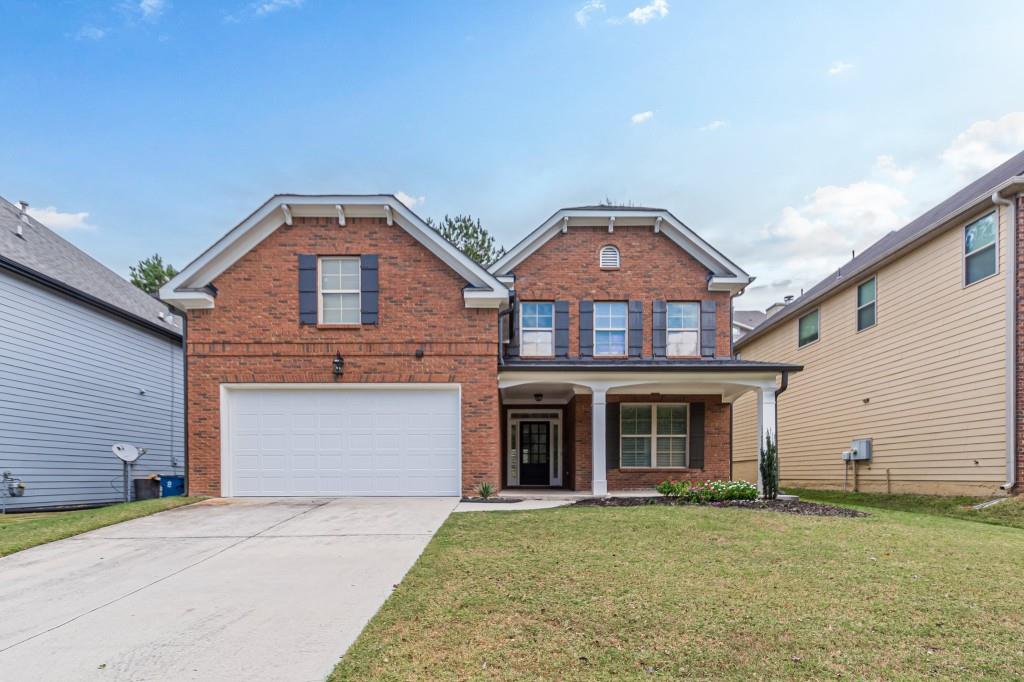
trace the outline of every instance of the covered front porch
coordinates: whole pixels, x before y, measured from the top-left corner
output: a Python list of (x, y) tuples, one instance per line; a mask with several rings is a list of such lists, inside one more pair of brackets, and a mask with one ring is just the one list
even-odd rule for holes
[(611, 492), (648, 491), (663, 480), (731, 479), (731, 404), (742, 395), (755, 391), (758, 402), (758, 431), (761, 441), (776, 428), (776, 395), (784, 385), (789, 372), (799, 370), (797, 366), (731, 360), (624, 363), (569, 360), (507, 363), (499, 370), (502, 452), (502, 489), (511, 493), (553, 490), (564, 494), (605, 495)]

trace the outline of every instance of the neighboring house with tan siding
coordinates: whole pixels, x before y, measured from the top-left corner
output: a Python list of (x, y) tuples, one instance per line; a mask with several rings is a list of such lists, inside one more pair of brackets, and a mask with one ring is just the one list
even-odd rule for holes
[[(1024, 455), (1017, 441), (1022, 413), (1015, 348), (1022, 342), (1019, 281), (1024, 203), (1024, 153), (1020, 153), (899, 230), (890, 233), (734, 343), (737, 355), (745, 360), (765, 359), (802, 365), (805, 371), (793, 375), (784, 394), (779, 396), (778, 433), (781, 484), (817, 488), (948, 494), (993, 494), (1019, 488), (1024, 472)], [(733, 478), (757, 480), (757, 408), (747, 395), (734, 403)], [(852, 449), (854, 439), (871, 439), (871, 459), (845, 462), (841, 453)]]

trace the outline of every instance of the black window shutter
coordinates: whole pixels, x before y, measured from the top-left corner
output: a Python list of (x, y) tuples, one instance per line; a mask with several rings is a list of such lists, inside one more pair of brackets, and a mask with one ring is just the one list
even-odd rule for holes
[(606, 406), (606, 470), (619, 469), (620, 419), (620, 403), (608, 403)]
[(593, 301), (583, 300), (579, 304), (579, 348), (581, 357), (593, 357)]
[(628, 353), (629, 357), (641, 358), (643, 339), (643, 306), (641, 301), (635, 300), (631, 300), (628, 304)]
[(317, 255), (299, 254), (298, 259), (298, 270), (299, 316), (300, 324), (318, 324), (317, 280)]
[(704, 445), (705, 403), (701, 402), (696, 402), (689, 405), (690, 418), (689, 449), (689, 458), (688, 467), (696, 469), (704, 469)]
[(507, 317), (507, 338), (508, 342), (507, 349), (507, 355), (511, 357), (519, 357), (519, 340), (518, 325), (519, 305), (517, 299), (513, 299), (511, 312)]
[(714, 357), (716, 348), (716, 302), (711, 300), (703, 300), (701, 303), (701, 335), (700, 344), (702, 357)]
[(666, 301), (656, 299), (653, 303), (653, 353), (655, 357), (666, 357), (667, 335), (667, 306)]
[(360, 257), (360, 277), (361, 289), (360, 293), (361, 311), (361, 324), (378, 324), (379, 316), (379, 301), (378, 255), (372, 254), (365, 254)]
[(569, 301), (556, 301), (554, 304), (554, 346), (555, 356), (560, 357), (567, 357), (569, 348)]

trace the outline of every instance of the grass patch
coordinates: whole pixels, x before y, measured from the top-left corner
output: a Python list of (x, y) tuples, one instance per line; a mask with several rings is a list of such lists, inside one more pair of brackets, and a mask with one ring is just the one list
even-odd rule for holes
[(997, 504), (981, 510), (973, 510), (972, 506), (991, 498), (960, 496), (953, 497), (945, 496), (905, 494), (861, 493), (804, 489), (786, 489), (801, 498), (811, 501), (858, 507), (928, 514), (1024, 529), (1024, 496), (1009, 498)]
[(205, 498), (176, 496), (118, 504), (98, 508), (72, 511), (23, 513), (0, 515), (0, 557), (35, 546), (55, 541), (114, 524), (196, 502)]
[(1024, 613), (1016, 596), (1024, 593), (1024, 532), (941, 517), (876, 510), (867, 518), (820, 518), (726, 508), (645, 506), (630, 508), (570, 507), (539, 511), (453, 514), (332, 674), (330, 680), (517, 679), (577, 680), (608, 679), (803, 679), (1012, 678), (1024, 668)]

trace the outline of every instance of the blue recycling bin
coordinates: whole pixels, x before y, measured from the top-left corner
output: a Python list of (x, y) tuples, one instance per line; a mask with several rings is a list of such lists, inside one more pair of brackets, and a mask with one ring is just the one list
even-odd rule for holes
[(185, 494), (185, 480), (184, 476), (177, 475), (173, 476), (167, 476), (165, 475), (160, 477), (160, 489), (161, 497), (180, 496)]

